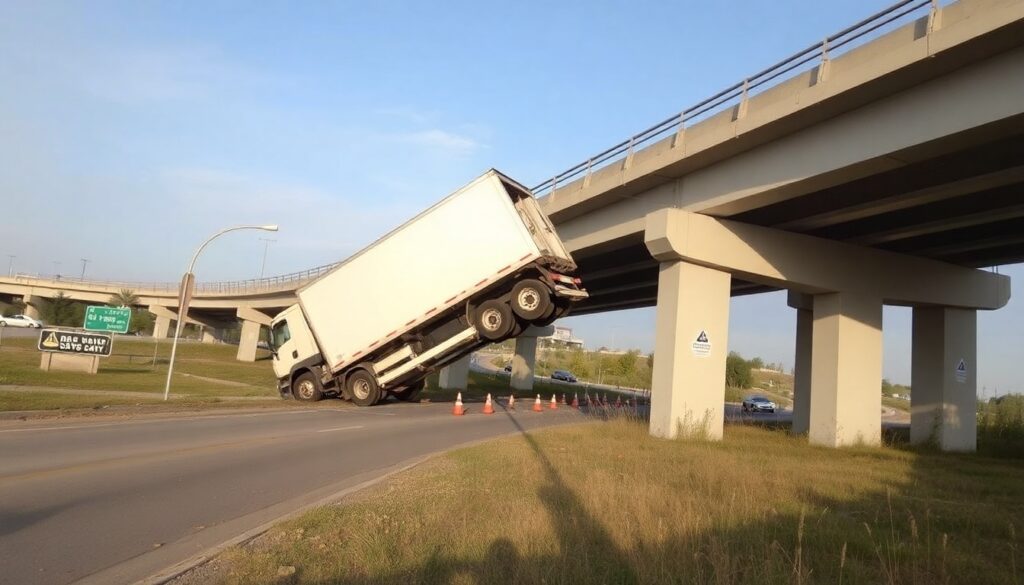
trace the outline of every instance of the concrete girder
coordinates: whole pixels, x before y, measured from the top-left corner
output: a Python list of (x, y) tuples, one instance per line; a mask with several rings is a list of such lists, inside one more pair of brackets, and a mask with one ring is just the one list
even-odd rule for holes
[(725, 271), (745, 280), (811, 294), (843, 292), (875, 297), (890, 305), (927, 305), (991, 310), (1005, 306), (1010, 297), (1010, 279), (1006, 276), (916, 257), (726, 220), (722, 220), (677, 209), (667, 209), (650, 214), (647, 219), (646, 241), (649, 251), (660, 261), (682, 260)]
[(238, 307), (235, 314), (241, 321), (241, 329), (236, 360), (252, 362), (256, 360), (256, 353), (258, 346), (261, 326), (270, 326), (272, 319), (262, 312), (246, 307)]
[[(729, 110), (688, 127), (683, 141), (672, 135), (636, 152), (630, 165), (612, 164), (557, 189), (544, 200), (544, 209), (557, 225), (625, 197), (634, 196), (679, 177), (695, 178), (684, 188), (691, 191), (679, 205), (700, 205), (693, 210), (725, 215), (749, 209), (753, 201), (740, 201), (748, 196), (774, 190), (772, 197), (783, 198), (823, 188), (841, 179), (819, 180), (824, 169), (817, 162), (842, 173), (845, 180), (912, 162), (912, 156), (889, 156), (909, 147), (1023, 113), (1024, 104), (1019, 35), (1024, 9), (1019, 3), (994, 0), (963, 0), (945, 8), (944, 27), (920, 36), (914, 22), (830, 61), (830, 74), (825, 82), (809, 82), (807, 72), (749, 98), (746, 116), (736, 118)], [(696, 176), (698, 171), (718, 167), (718, 177), (710, 181)], [(736, 161), (742, 169), (723, 167), (722, 162)], [(760, 159), (765, 164), (747, 168), (747, 163)], [(804, 140), (801, 153), (792, 149)]]
[(272, 318), (257, 310), (247, 307), (238, 307), (236, 313), (238, 318), (244, 321), (252, 321), (265, 326), (271, 326)]

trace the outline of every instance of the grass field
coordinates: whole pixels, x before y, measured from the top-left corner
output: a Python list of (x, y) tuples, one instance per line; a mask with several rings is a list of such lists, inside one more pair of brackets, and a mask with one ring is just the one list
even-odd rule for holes
[[(4, 385), (146, 393), (163, 393), (171, 347), (169, 341), (161, 341), (157, 346), (152, 339), (117, 338), (114, 343), (114, 355), (101, 359), (99, 372), (93, 376), (74, 372), (44, 372), (39, 367), (40, 353), (35, 347), (36, 340), (29, 338), (5, 339), (0, 350), (0, 386)], [(235, 346), (183, 343), (178, 346), (172, 392), (190, 399), (204, 399), (196, 403), (212, 402), (219, 398), (234, 397), (255, 397), (278, 398), (270, 362), (264, 359), (253, 363), (235, 361)], [(30, 397), (22, 393), (3, 392), (0, 396), (0, 410), (94, 407), (98, 404), (134, 404), (145, 400), (149, 397), (89, 397), (66, 394), (39, 393)]]
[(325, 507), (279, 526), (246, 547), (229, 550), (203, 579), (235, 584), (278, 583), (813, 583), (1020, 583), (1024, 577), (1020, 532), (1024, 526), (1024, 463), (885, 448), (823, 449), (786, 433), (745, 426), (729, 426), (723, 443), (656, 440), (648, 437), (645, 423), (620, 418), (606, 422), (553, 429), (478, 445), (439, 457), (344, 505)]

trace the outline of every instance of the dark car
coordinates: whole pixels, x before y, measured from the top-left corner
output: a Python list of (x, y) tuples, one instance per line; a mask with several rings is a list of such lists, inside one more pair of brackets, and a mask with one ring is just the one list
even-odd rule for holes
[(504, 367), (504, 371), (507, 372), (511, 372), (512, 370), (512, 366), (513, 365), (509, 364)]
[(773, 401), (761, 396), (750, 396), (743, 400), (742, 405), (742, 410), (745, 412), (767, 412), (774, 413), (777, 407), (777, 406)]
[(551, 375), (551, 379), (565, 381), (563, 382), (576, 383), (578, 379), (570, 372), (563, 370), (554, 370)]

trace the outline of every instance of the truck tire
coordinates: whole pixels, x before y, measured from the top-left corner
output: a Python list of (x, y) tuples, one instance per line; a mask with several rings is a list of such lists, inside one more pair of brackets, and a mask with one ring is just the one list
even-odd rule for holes
[(526, 279), (516, 284), (512, 289), (511, 298), (512, 309), (519, 317), (527, 321), (535, 321), (544, 317), (551, 305), (550, 291), (547, 285), (535, 279)]
[(418, 400), (420, 394), (424, 388), (425, 384), (425, 380), (421, 380), (398, 391), (392, 392), (399, 400), (409, 402), (414, 402)]
[(359, 406), (371, 406), (377, 403), (381, 397), (381, 392), (374, 376), (366, 370), (359, 369), (347, 376), (346, 383), (347, 389), (353, 403)]
[(493, 299), (484, 301), (473, 313), (474, 327), (481, 336), (490, 341), (498, 341), (504, 339), (512, 332), (514, 325), (514, 319), (511, 308), (505, 303)]
[(292, 395), (296, 400), (308, 402), (314, 402), (322, 399), (323, 395), (317, 384), (316, 380), (313, 374), (307, 371), (301, 374), (294, 379), (292, 383)]

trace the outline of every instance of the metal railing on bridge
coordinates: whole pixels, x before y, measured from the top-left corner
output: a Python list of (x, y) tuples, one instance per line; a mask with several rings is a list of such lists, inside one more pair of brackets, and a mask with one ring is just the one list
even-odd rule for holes
[(654, 140), (683, 130), (686, 126), (710, 117), (730, 107), (738, 106), (755, 94), (825, 63), (831, 58), (876, 38), (895, 28), (927, 15), (929, 30), (940, 7), (938, 0), (903, 0), (749, 77), (646, 129), (533, 187), (534, 194), (538, 196), (555, 191), (559, 186), (588, 175), (599, 169), (631, 156), (637, 148)]
[[(257, 294), (263, 292), (273, 292), (293, 289), (320, 276), (339, 264), (332, 263), (301, 271), (269, 277), (243, 280), (196, 283), (195, 294)], [(149, 292), (168, 293), (177, 293), (180, 284), (176, 282), (147, 282), (85, 279), (58, 275), (37, 275), (20, 273), (14, 276), (15, 281), (56, 283), (81, 286), (82, 288), (123, 289), (130, 290), (137, 294)]]

